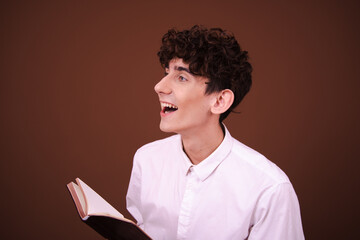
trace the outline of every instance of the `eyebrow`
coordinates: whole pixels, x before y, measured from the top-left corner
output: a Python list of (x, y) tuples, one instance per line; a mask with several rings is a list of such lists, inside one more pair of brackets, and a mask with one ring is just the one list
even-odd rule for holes
[(184, 71), (192, 75), (194, 74), (192, 73), (191, 73), (189, 69), (184, 67), (179, 66), (175, 66), (174, 69), (178, 71)]

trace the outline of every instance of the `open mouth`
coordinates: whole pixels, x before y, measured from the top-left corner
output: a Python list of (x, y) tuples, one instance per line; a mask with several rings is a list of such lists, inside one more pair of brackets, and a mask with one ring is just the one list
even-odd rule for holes
[(165, 114), (173, 112), (179, 109), (178, 108), (178, 107), (172, 104), (168, 103), (161, 103), (162, 114), (163, 113)]

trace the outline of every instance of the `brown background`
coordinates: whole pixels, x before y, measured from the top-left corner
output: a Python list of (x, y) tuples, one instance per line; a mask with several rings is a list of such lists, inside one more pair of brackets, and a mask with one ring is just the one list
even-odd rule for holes
[(252, 90), (237, 110), (242, 114), (233, 114), (226, 122), (233, 136), (267, 156), (288, 174), (296, 190), (301, 206), (304, 231), (307, 239), (356, 239), (359, 235), (358, 227), (359, 181), (358, 175), (359, 113), (359, 1), (227, 1), (183, 1), (1, 1), (0, 6), (0, 62), (0, 99), (1, 239), (101, 239), (97, 234), (79, 220), (65, 185), (79, 176), (126, 215), (125, 197), (132, 164), (132, 157), (137, 148), (146, 143), (167, 136), (158, 129), (160, 107), (152, 88), (163, 74), (156, 56), (161, 37), (170, 27), (184, 28), (197, 24), (228, 29), (233, 32), (244, 49), (249, 51), (254, 69)]

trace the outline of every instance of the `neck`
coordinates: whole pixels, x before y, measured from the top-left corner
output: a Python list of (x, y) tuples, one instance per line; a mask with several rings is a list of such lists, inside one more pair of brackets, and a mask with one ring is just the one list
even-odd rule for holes
[(198, 164), (208, 157), (211, 153), (215, 151), (216, 149), (221, 143), (224, 137), (224, 133), (221, 125), (218, 123), (210, 126), (198, 128), (190, 134), (181, 134), (183, 146), (185, 152), (193, 164), (196, 165)]

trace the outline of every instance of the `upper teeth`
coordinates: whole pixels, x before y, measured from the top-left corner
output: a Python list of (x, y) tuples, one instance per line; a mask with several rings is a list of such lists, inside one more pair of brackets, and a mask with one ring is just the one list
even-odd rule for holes
[(169, 103), (161, 103), (161, 105), (162, 109), (166, 107), (171, 108), (173, 108), (177, 109), (178, 108), (174, 105)]

